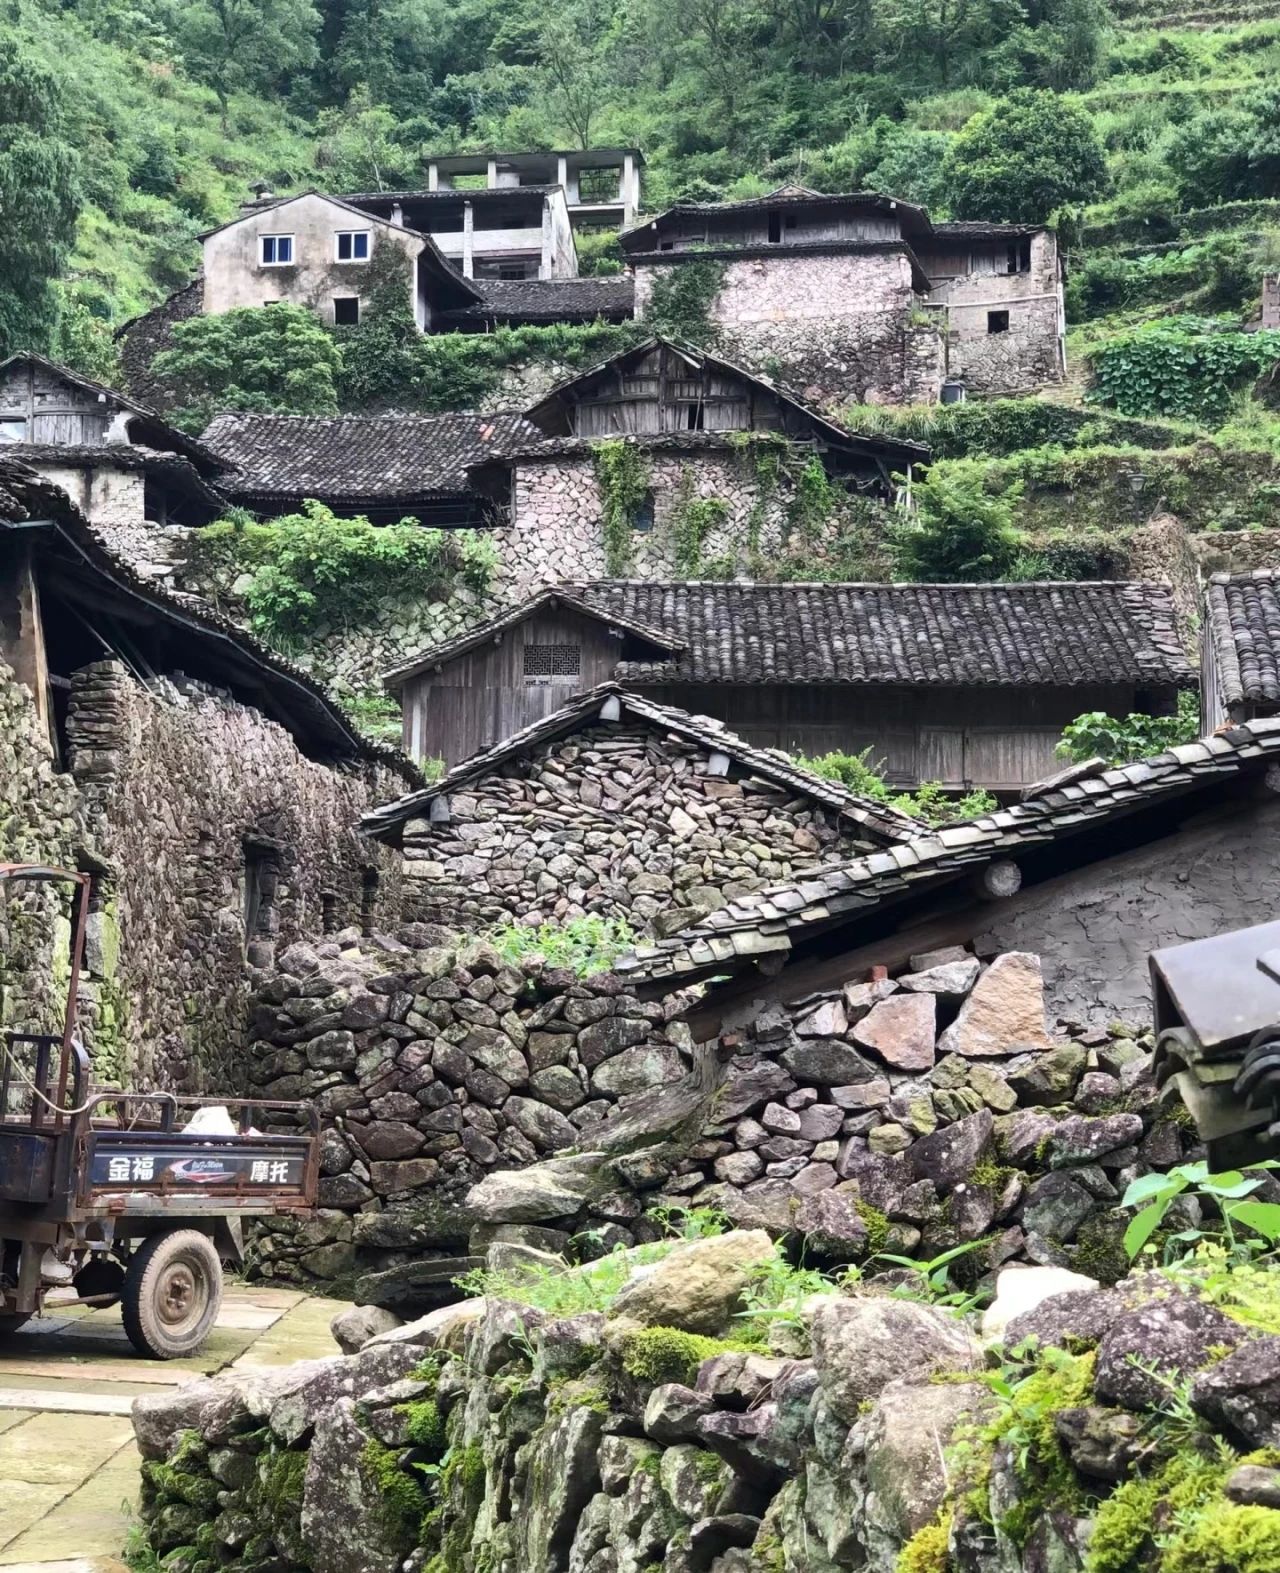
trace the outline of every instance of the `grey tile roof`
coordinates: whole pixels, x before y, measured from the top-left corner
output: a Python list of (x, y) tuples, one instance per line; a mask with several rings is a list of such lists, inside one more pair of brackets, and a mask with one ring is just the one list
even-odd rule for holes
[(628, 277), (590, 277), (556, 280), (503, 280), (475, 279), (471, 281), (482, 294), (480, 302), (448, 314), (450, 319), (459, 321), (475, 319), (538, 321), (591, 321), (597, 318), (628, 319), (634, 315), (634, 280)]
[(1214, 574), (1207, 588), (1205, 610), (1208, 638), (1212, 640), (1218, 675), (1220, 699), (1224, 705), (1280, 702), (1280, 570), (1265, 569), (1242, 575)]
[(421, 770), (397, 750), (366, 738), (331, 695), (308, 673), (268, 647), (201, 599), (168, 591), (107, 548), (67, 494), (4, 451), (0, 455), (0, 558), (5, 554), (8, 533), (34, 521), (53, 521), (52, 548), (80, 581), (89, 576), (136, 612), (141, 607), (159, 623), (168, 623), (195, 640), (212, 667), (272, 698), (271, 714), (295, 736), (320, 745), (327, 754), (385, 760), (415, 787), (422, 782)]
[(181, 484), (213, 508), (223, 508), (225, 500), (220, 491), (209, 484), (195, 465), (181, 455), (132, 444), (131, 443), (72, 444), (20, 443), (4, 449), (5, 455), (33, 467), (103, 468), (137, 472), (152, 476), (167, 477)]
[(918, 205), (878, 192), (824, 193), (794, 187), (786, 188), (758, 197), (733, 201), (701, 202), (679, 202), (625, 231), (621, 237), (624, 251), (632, 249), (627, 243), (648, 229), (661, 225), (671, 218), (687, 217), (747, 215), (772, 209), (799, 208), (829, 209), (842, 207), (871, 208), (886, 212), (899, 211), (915, 225), (927, 231), (931, 226), (927, 211)]
[(1120, 768), (1104, 769), (1100, 763), (1064, 783), (1061, 776), (1029, 790), (1022, 802), (963, 823), (940, 827), (883, 851), (809, 873), (802, 879), (743, 896), (679, 934), (647, 944), (616, 964), (620, 972), (684, 981), (705, 971), (732, 972), (768, 952), (788, 952), (800, 938), (867, 914), (881, 904), (969, 872), (999, 857), (1007, 858), (1189, 791), (1207, 781), (1228, 781), (1250, 766), (1280, 759), (1280, 718), (1252, 722)]
[(752, 746), (712, 718), (693, 715), (679, 708), (658, 704), (642, 695), (627, 692), (618, 685), (609, 682), (572, 698), (567, 705), (457, 765), (430, 786), (370, 812), (360, 821), (361, 832), (378, 840), (393, 840), (405, 821), (422, 815), (433, 798), (446, 795), (494, 771), (509, 760), (549, 742), (599, 723), (601, 707), (611, 699), (617, 700), (621, 715), (635, 718), (658, 731), (673, 733), (728, 756), (757, 776), (823, 804), (882, 842), (899, 842), (922, 831), (921, 824), (887, 804), (853, 792), (842, 785), (797, 767), (785, 754)]
[(1005, 223), (979, 220), (975, 221), (935, 221), (933, 225), (934, 234), (941, 238), (953, 237), (994, 238), (1030, 236), (1040, 232), (1046, 226), (1030, 224)]
[(1196, 674), (1182, 647), (1171, 591), (1165, 585), (1125, 582), (1089, 582), (952, 585), (833, 583), (715, 583), (606, 580), (563, 586), (590, 606), (677, 635), (686, 647), (672, 664), (652, 671), (648, 663), (621, 663), (616, 674), (620, 681), (882, 684), (1069, 686), (1104, 683), (1191, 684)]
[(227, 481), (226, 489), (235, 496), (309, 497), (367, 499), (454, 496), (468, 493), (467, 468), (519, 441), (539, 438), (543, 435), (516, 413), (312, 417), (230, 412), (218, 415), (204, 433), (204, 443), (241, 472)]

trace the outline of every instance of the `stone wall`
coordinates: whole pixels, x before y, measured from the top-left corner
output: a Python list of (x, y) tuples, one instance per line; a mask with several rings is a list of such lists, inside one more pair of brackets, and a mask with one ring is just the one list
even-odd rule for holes
[(117, 468), (106, 454), (100, 464), (63, 465), (41, 462), (33, 466), (46, 480), (62, 488), (108, 543), (112, 542), (116, 530), (131, 531), (145, 525), (145, 476), (140, 469)]
[[(132, 1417), (141, 1458), (140, 1540), (161, 1565), (194, 1573), (1099, 1573), (1144, 1568), (1269, 1573), (1280, 1558), (1280, 1410), (1274, 1395), (1280, 1339), (1263, 1331), (1265, 1301), (1246, 1299), (1247, 1271), (1218, 1270), (1213, 1291), (1193, 1272), (1134, 1274), (1114, 1290), (1069, 1273), (1007, 1272), (984, 1316), (926, 1302), (928, 1292), (887, 1270), (861, 1281), (792, 1290), (784, 1315), (750, 1315), (752, 1289), (788, 1281), (766, 1237), (744, 1232), (670, 1246), (653, 1259), (620, 1257), (611, 1292), (596, 1278), (565, 1274), (565, 1302), (575, 1310), (555, 1315), (535, 1302), (535, 1286), (476, 1300), (380, 1331), (367, 1317), (339, 1317), (333, 1324), (351, 1354), (200, 1380), (138, 1398)], [(1252, 1268), (1256, 1297), (1276, 1276)]]
[[(1069, 1267), (1103, 1279), (1119, 1276), (1125, 1265), (1119, 1199), (1132, 1178), (1180, 1163), (1194, 1137), (1159, 1104), (1150, 1071), (1147, 1016), (1103, 1030), (1061, 1017), (1049, 1031), (1039, 958), (1025, 952), (976, 955), (959, 948), (913, 956), (900, 977), (857, 982), (786, 1005), (754, 1007), (746, 1026), (719, 1039), (720, 1074), (696, 1140), (654, 1144), (643, 1168), (620, 1168), (606, 1159), (570, 1218), (544, 1172), (494, 1176), (473, 1190), (468, 1203), (486, 1226), (528, 1221), (563, 1231), (563, 1241), (596, 1230), (627, 1243), (652, 1237), (651, 1211), (684, 1207), (713, 1208), (737, 1225), (803, 1240), (807, 1258), (855, 1261), (883, 1249), (930, 1259), (955, 1246), (984, 1240), (971, 1265), (980, 1272), (1014, 1261)], [(555, 1160), (539, 1167), (554, 1180)]]
[(594, 726), (546, 745), (448, 796), (449, 822), (409, 821), (404, 834), (406, 915), (475, 932), (506, 922), (565, 921), (589, 913), (626, 920), (636, 932), (672, 932), (749, 890), (794, 876), (821, 863), (845, 860), (875, 848), (823, 806), (732, 766), (728, 775), (710, 774), (710, 749), (630, 722)]
[[(363, 810), (405, 788), (401, 774), (383, 766), (334, 767), (304, 758), (290, 734), (261, 714), (196, 684), (157, 680), (145, 689), (118, 663), (102, 661), (74, 674), (67, 726), (69, 765), (89, 838), (112, 872), (99, 881), (91, 950), (110, 969), (109, 988), (97, 1003), (97, 1053), (136, 1085), (160, 1084), (193, 1091), (238, 1086), (248, 987), (246, 959), (267, 965), (276, 944), (288, 944), (300, 934), (356, 923), (387, 928), (399, 918), (398, 857), (357, 837), (353, 827)], [(251, 935), (246, 882), (258, 868), (265, 888)]]
[(682, 1026), (662, 1022), (675, 1006), (639, 1005), (609, 973), (582, 982), (535, 966), (526, 976), (483, 948), (362, 956), (330, 946), (324, 956), (301, 946), (259, 996), (250, 1076), (263, 1096), (315, 1097), (327, 1124), (321, 1216), (310, 1225), (275, 1224), (259, 1244), (259, 1267), (268, 1277), (345, 1280), (363, 1303), (421, 1306), (449, 1296), (448, 1282), (497, 1236), (567, 1253), (627, 1247), (659, 1237), (657, 1218), (689, 1208), (712, 1209), (735, 1225), (802, 1242), (810, 1260), (858, 1261), (883, 1249), (927, 1258), (981, 1239), (972, 1267), (979, 1274), (1012, 1261), (1061, 1266), (1112, 1279), (1123, 1270), (1121, 1195), (1133, 1177), (1181, 1162), (1192, 1140), (1182, 1124), (1160, 1108), (1151, 1076), (1146, 1018), (1099, 1031), (1074, 1018), (1048, 1025), (1038, 957), (1026, 953), (952, 950), (913, 957), (903, 974), (755, 1010), (747, 1027), (693, 1053)]
[[(0, 862), (37, 862), (75, 869), (82, 833), (77, 814), (78, 805), (73, 783), (57, 769), (49, 739), (38, 724), (30, 691), (16, 682), (12, 670), (0, 660)], [(67, 892), (0, 884), (0, 1029), (60, 1030), (67, 979), (58, 940), (66, 938)]]
[[(326, 1124), (318, 1216), (308, 1223), (285, 1220), (265, 1225), (254, 1251), (263, 1276), (309, 1283), (341, 1279), (364, 1300), (395, 1306), (452, 1297), (451, 1279), (464, 1268), (474, 1217), (462, 1203), (469, 1188), (494, 1170), (526, 1166), (551, 1153), (590, 1144), (606, 1116), (628, 1116), (635, 1103), (690, 1076), (694, 1062), (685, 1032), (665, 1029), (663, 1007), (638, 1003), (611, 973), (584, 980), (534, 961), (515, 967), (486, 946), (380, 949), (347, 934), (342, 941), (291, 946), (257, 995), (248, 1063), (249, 1084), (263, 1098), (314, 1099)], [(403, 930), (405, 940), (442, 940), (440, 930)]]
[[(752, 369), (774, 376), (818, 404), (883, 403), (935, 403), (945, 371), (945, 345), (940, 333), (941, 319), (919, 320), (909, 261), (903, 253), (890, 251), (869, 255), (846, 254), (755, 257), (725, 264), (723, 283), (712, 312), (721, 351)], [(669, 274), (676, 263), (636, 269), (636, 314), (642, 317), (656, 277)]]

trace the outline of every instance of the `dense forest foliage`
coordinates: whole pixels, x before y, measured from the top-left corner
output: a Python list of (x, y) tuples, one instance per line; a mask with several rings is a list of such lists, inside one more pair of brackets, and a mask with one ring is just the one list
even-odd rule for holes
[[(426, 150), (637, 144), (647, 152), (646, 200), (754, 194), (793, 178), (827, 190), (876, 187), (919, 200), (940, 214), (1041, 219), (1057, 209), (1097, 226), (1161, 220), (1172, 212), (1280, 195), (1280, 31), (1275, 0), (1232, 7), (1217, 26), (1198, 8), (1181, 27), (1175, 0), (1084, 0), (519, 0), (2, 0), (0, 17), (0, 348), (36, 342), (86, 366), (105, 356), (104, 331), (189, 279), (198, 258), (197, 233), (229, 216), (255, 179), (287, 191), (313, 181), (333, 190), (413, 186)], [(1160, 292), (1180, 264), (1164, 269), (1117, 267), (1080, 285), (1085, 303)]]

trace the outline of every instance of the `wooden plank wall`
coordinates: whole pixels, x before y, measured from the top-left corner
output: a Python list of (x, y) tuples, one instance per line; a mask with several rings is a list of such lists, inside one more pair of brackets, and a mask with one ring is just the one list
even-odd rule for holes
[(654, 434), (693, 429), (716, 431), (776, 428), (781, 418), (777, 401), (734, 376), (708, 368), (701, 370), (662, 347), (623, 369), (608, 370), (592, 380), (577, 402), (569, 406), (570, 427), (576, 436), (595, 437), (629, 434)]
[[(888, 781), (905, 786), (932, 779), (951, 787), (974, 785), (1009, 791), (1047, 776), (1063, 765), (1053, 752), (1066, 723), (1088, 709), (1127, 714), (1138, 702), (1129, 686), (1050, 690), (878, 688), (671, 684), (642, 690), (659, 702), (718, 718), (750, 743), (811, 756), (868, 749)], [(470, 652), (439, 674), (423, 674), (404, 691), (405, 747), (414, 757), (443, 757), (452, 765), (550, 713), (574, 695), (612, 677), (621, 645), (604, 627), (550, 615), (535, 617), (506, 634), (501, 644)], [(525, 678), (523, 668), (524, 647), (533, 643), (579, 645), (579, 674), (550, 678)]]
[[(442, 758), (452, 766), (556, 710), (577, 694), (611, 678), (621, 653), (621, 639), (611, 635), (604, 624), (551, 611), (536, 615), (504, 633), (499, 644), (486, 644), (460, 657), (439, 674), (427, 672), (407, 684), (402, 696), (404, 749), (414, 758)], [(548, 677), (525, 677), (524, 651), (529, 645), (566, 646), (579, 650), (578, 672)]]
[(9, 369), (0, 381), (0, 420), (23, 420), (26, 424), (24, 441), (37, 444), (96, 445), (103, 442), (117, 407), (33, 364), (26, 366), (19, 364)]

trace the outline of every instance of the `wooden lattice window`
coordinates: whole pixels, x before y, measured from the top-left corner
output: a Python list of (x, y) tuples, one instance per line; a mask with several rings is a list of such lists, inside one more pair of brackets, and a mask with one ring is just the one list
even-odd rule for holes
[(523, 650), (523, 675), (528, 678), (577, 677), (581, 675), (581, 646), (572, 644), (527, 644)]

